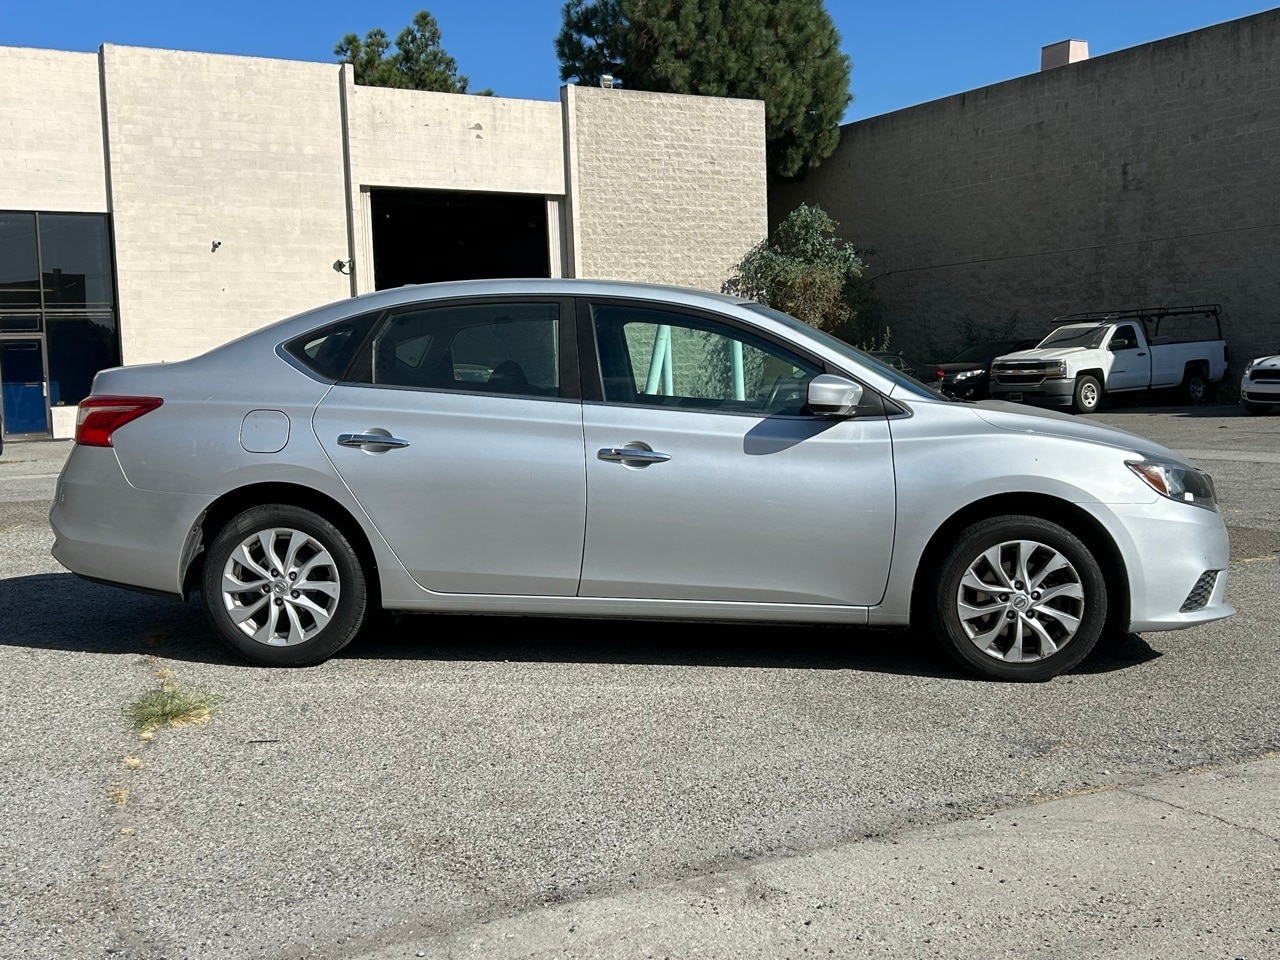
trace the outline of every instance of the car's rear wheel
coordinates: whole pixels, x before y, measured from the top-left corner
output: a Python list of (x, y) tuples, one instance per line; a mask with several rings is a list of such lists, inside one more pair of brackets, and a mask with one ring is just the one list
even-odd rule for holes
[(963, 665), (984, 676), (1001, 680), (1043, 681), (1077, 666), (1095, 646), (1106, 624), (1107, 591), (1100, 566), (1086, 545), (1061, 525), (1031, 516), (1014, 516), (981, 521), (965, 529), (942, 561), (932, 608), (935, 629), (949, 650)]
[(366, 582), (358, 554), (340, 529), (316, 513), (293, 505), (274, 504), (254, 507), (236, 516), (215, 536), (205, 559), (202, 587), (203, 601), (207, 616), (220, 639), (243, 657), (257, 664), (273, 666), (308, 666), (323, 662), (349, 643), (360, 629), (367, 609)]
[(1096, 412), (1101, 405), (1102, 389), (1098, 380), (1089, 374), (1077, 378), (1073, 395), (1073, 409), (1078, 413), (1088, 414)]

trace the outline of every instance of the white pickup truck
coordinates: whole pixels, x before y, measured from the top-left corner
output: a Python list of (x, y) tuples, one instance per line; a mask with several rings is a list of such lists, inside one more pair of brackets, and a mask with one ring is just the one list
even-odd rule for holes
[(1204, 399), (1210, 385), (1223, 379), (1227, 371), (1228, 349), (1221, 335), (1220, 306), (1214, 304), (1183, 307), (1141, 309), (1069, 315), (1054, 320), (1057, 328), (1034, 348), (998, 357), (992, 363), (991, 398), (1070, 408), (1079, 414), (1097, 411), (1105, 395), (1180, 388), (1190, 403)]

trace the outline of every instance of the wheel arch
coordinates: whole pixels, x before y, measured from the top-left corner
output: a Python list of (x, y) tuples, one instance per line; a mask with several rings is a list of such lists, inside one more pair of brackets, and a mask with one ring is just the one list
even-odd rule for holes
[(188, 536), (182, 559), (182, 588), (185, 599), (199, 586), (206, 549), (223, 526), (244, 510), (266, 504), (284, 504), (310, 510), (336, 526), (355, 548), (363, 566), (370, 598), (379, 604), (381, 600), (381, 589), (376, 556), (365, 530), (346, 507), (331, 497), (317, 490), (297, 484), (284, 482), (262, 482), (251, 484), (229, 491), (218, 498), (200, 515)]
[(1128, 574), (1121, 552), (1106, 528), (1094, 517), (1073, 503), (1047, 494), (1031, 493), (1004, 493), (975, 501), (957, 510), (938, 527), (927, 543), (913, 577), (911, 599), (912, 619), (924, 623), (922, 603), (929, 597), (925, 585), (936, 573), (949, 544), (954, 542), (962, 530), (973, 524), (984, 520), (1013, 515), (1033, 516), (1059, 524), (1079, 538), (1090, 550), (1098, 561), (1108, 588), (1108, 626), (1122, 628), (1130, 622), (1130, 591)]

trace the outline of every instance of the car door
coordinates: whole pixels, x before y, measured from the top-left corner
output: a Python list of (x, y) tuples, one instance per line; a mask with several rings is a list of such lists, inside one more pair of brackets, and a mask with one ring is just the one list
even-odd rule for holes
[(558, 299), (413, 304), (382, 318), (345, 380), (331, 389), (314, 413), (315, 432), (338, 473), (416, 581), (429, 590), (448, 593), (550, 596), (573, 596), (578, 588), (585, 516), (584, 452), (572, 318)]
[(822, 364), (725, 318), (644, 304), (603, 300), (579, 304), (580, 351), (597, 359), (597, 368), (584, 375), (584, 430), (587, 452), (588, 509), (580, 596), (783, 603), (873, 605), (883, 598), (895, 525), (895, 492), (890, 435), (881, 398), (868, 388), (862, 414), (852, 419), (819, 418), (805, 413), (807, 381), (824, 370)]
[(1113, 329), (1106, 347), (1111, 353), (1113, 361), (1106, 385), (1107, 391), (1119, 391), (1129, 389), (1144, 389), (1150, 385), (1151, 360), (1149, 352), (1136, 327), (1131, 324), (1121, 324)]

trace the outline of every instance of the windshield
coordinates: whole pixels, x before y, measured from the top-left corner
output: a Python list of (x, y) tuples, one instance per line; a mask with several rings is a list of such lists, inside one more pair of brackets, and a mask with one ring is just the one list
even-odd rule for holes
[(1108, 327), (1095, 324), (1087, 325), (1069, 325), (1057, 329), (1040, 343), (1039, 347), (1058, 346), (1068, 346), (1092, 349), (1100, 347)]
[(782, 323), (794, 330), (819, 341), (839, 354), (875, 371), (916, 396), (934, 400), (940, 399), (940, 394), (899, 370), (884, 363), (862, 350), (781, 311), (750, 301), (744, 301), (739, 305)]

